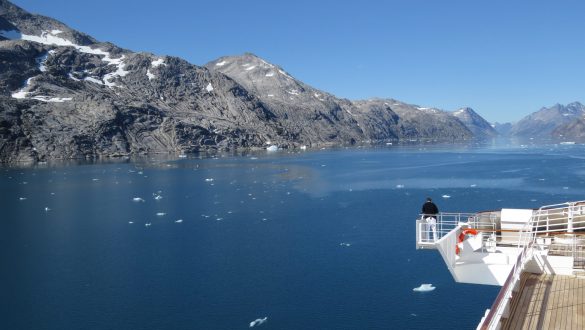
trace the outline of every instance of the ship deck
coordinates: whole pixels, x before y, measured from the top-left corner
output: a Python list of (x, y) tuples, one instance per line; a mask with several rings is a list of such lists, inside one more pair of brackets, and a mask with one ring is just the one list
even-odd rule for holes
[(510, 317), (503, 320), (501, 329), (585, 329), (585, 277), (524, 273), (521, 278), (520, 290), (513, 299), (510, 310)]

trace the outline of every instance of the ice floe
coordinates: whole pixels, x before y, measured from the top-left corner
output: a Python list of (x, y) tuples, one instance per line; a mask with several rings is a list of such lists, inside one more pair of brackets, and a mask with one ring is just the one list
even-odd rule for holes
[(339, 244), (340, 246), (349, 247), (351, 246), (351, 243), (349, 243), (343, 242)]
[(396, 185), (396, 188), (400, 188), (398, 189), (404, 188), (404, 185), (403, 184), (400, 184)]
[(420, 292), (427, 292), (435, 290), (436, 286), (435, 288), (432, 284), (422, 284), (418, 287), (413, 289), (413, 291)]
[(135, 202), (144, 202), (146, 201), (142, 198), (138, 197), (134, 197), (133, 200)]
[(212, 178), (207, 178), (206, 177), (205, 182), (212, 182), (215, 180)]
[(174, 222), (176, 223), (182, 223), (183, 221), (183, 219), (179, 219)]
[(451, 198), (451, 196), (446, 194), (445, 194), (441, 196), (442, 198), (447, 199)]
[(278, 150), (278, 146), (274, 145), (272, 145), (266, 148), (266, 150), (270, 152), (273, 152)]
[(153, 224), (150, 223), (145, 223), (145, 227), (149, 227)]
[(251, 328), (256, 326), (260, 326), (261, 325), (267, 321), (268, 317), (263, 317), (265, 318), (259, 318), (251, 322), (250, 321), (249, 327)]
[(22, 201), (26, 200), (28, 198), (24, 197), (20, 197), (19, 200)]
[(166, 213), (164, 212), (160, 212), (156, 213), (156, 215), (157, 216), (161, 217), (166, 215)]

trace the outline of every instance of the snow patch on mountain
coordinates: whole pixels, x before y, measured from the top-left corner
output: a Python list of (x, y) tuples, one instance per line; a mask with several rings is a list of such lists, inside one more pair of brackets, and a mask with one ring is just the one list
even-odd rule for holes
[(155, 68), (161, 65), (167, 66), (166, 65), (166, 63), (165, 63), (163, 58), (159, 58), (159, 59), (152, 61), (151, 64), (152, 67)]
[(211, 83), (209, 83), (206, 87), (206, 91), (208, 92), (212, 92), (214, 89)]

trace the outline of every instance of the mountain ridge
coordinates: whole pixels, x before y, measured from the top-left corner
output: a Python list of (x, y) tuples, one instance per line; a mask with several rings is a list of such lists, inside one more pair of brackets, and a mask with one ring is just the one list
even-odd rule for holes
[[(189, 152), (243, 148), (263, 148), (270, 144), (292, 149), (305, 145), (314, 147), (403, 140), (440, 140), (451, 141), (474, 138), (471, 130), (452, 114), (437, 109), (427, 110), (391, 99), (381, 100), (351, 101), (314, 88), (296, 79), (280, 67), (248, 52), (239, 58), (226, 56), (202, 66), (195, 65), (177, 57), (132, 52), (108, 42), (101, 42), (52, 18), (31, 14), (5, 0), (0, 1), (0, 162), (42, 161), (51, 159), (124, 156), (144, 153)], [(229, 59), (240, 63), (232, 66), (218, 64)], [(245, 68), (243, 61), (255, 61)]]

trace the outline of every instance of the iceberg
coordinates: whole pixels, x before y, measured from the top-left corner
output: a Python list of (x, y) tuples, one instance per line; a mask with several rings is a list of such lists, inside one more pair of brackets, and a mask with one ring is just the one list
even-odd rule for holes
[(266, 150), (270, 152), (273, 152), (278, 150), (278, 146), (274, 145), (272, 145), (266, 148)]
[(431, 284), (422, 284), (418, 287), (413, 289), (413, 291), (420, 292), (425, 292), (432, 291), (437, 287), (435, 287)]
[(255, 321), (250, 322), (249, 328), (250, 326), (250, 328), (259, 325), (257, 326), (261, 325), (266, 322), (268, 318), (266, 317), (263, 318), (254, 320)]

